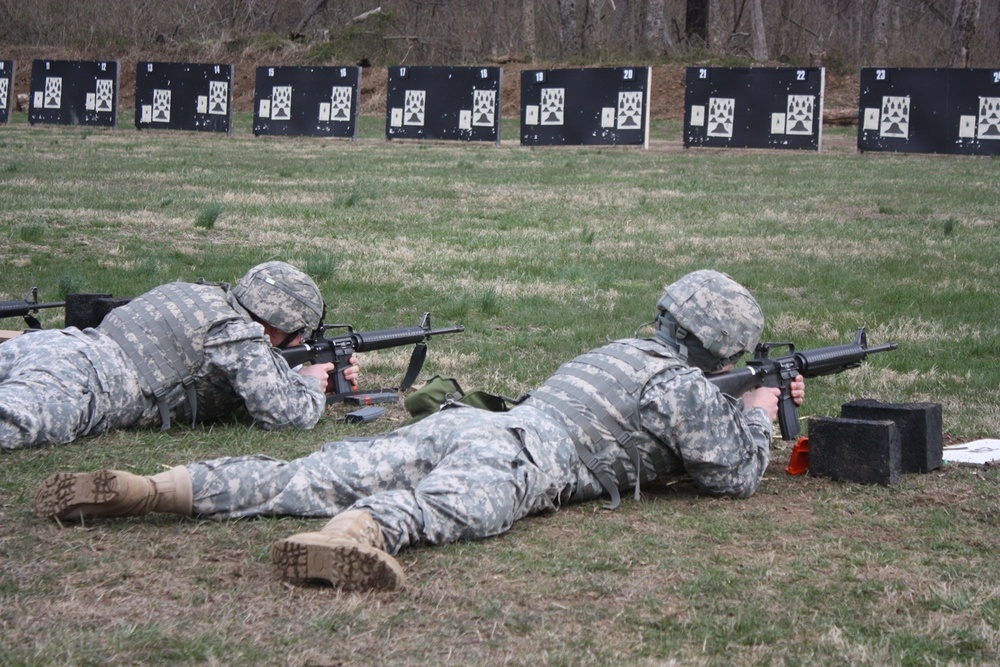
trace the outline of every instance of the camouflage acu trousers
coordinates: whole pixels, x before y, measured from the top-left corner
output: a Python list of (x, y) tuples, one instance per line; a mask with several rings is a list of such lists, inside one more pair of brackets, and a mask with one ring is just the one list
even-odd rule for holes
[(501, 534), (526, 515), (555, 509), (565, 502), (598, 497), (603, 493), (598, 482), (582, 464), (566, 431), (538, 409), (520, 406), (507, 413), (494, 413), (467, 407), (448, 408), (417, 423), (371, 439), (328, 443), (310, 456), (287, 462), (261, 456), (227, 458), (188, 465), (194, 488), (194, 514), (220, 519), (261, 515), (331, 516), (348, 509), (366, 509), (381, 524), (390, 554), (417, 543), (440, 544)]
[[(75, 330), (68, 334), (59, 329), (27, 333), (0, 346), (0, 449), (14, 449), (45, 444), (65, 444), (85, 434), (101, 433), (134, 421), (142, 411), (140, 388), (124, 386), (126, 375), (112, 368), (115, 356), (100, 347), (100, 343)], [(99, 363), (107, 359), (104, 371), (95, 366), (95, 358)]]

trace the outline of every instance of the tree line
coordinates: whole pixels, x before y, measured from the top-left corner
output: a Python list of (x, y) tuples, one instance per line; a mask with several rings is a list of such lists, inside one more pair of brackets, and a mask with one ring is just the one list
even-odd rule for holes
[(635, 0), (257, 0), (0, 0), (0, 45), (64, 47), (93, 52), (116, 52), (217, 41), (238, 45), (256, 43), (276, 49), (285, 42), (328, 45), (314, 51), (327, 60), (366, 62), (377, 65), (536, 62), (585, 65), (713, 59), (735, 63), (779, 61), (795, 65), (819, 64), (854, 69), (863, 66), (958, 67), (1000, 67), (1000, 3), (991, 0)]

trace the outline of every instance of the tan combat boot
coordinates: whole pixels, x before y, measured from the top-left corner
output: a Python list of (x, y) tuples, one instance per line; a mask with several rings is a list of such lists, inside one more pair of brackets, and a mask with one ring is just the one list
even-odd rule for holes
[(91, 473), (59, 473), (48, 478), (37, 491), (34, 501), (34, 511), (39, 516), (61, 520), (97, 517), (141, 516), (151, 512), (165, 512), (191, 516), (193, 509), (193, 493), (190, 475), (185, 467), (179, 466), (157, 475), (144, 477), (121, 471), (103, 470)]
[(383, 549), (384, 540), (381, 528), (367, 511), (353, 510), (338, 514), (318, 532), (300, 533), (274, 543), (271, 553), (272, 561), (285, 578), (300, 580), (323, 580), (344, 591), (397, 590), (403, 586), (405, 575), (399, 563)]

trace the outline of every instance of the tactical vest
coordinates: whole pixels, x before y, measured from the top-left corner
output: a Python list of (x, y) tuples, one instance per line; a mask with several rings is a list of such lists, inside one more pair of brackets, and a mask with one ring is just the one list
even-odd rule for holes
[(155, 398), (162, 422), (161, 431), (170, 428), (170, 407), (166, 397), (179, 386), (183, 387), (194, 424), (197, 412), (197, 391), (194, 374), (201, 368), (204, 357), (204, 339), (209, 329), (219, 323), (242, 318), (227, 302), (228, 285), (173, 282), (154, 289), (111, 311), (97, 328), (119, 345), (138, 370), (144, 394)]
[(671, 469), (664, 448), (640, 426), (639, 405), (643, 390), (650, 379), (666, 370), (686, 368), (673, 350), (654, 340), (629, 339), (614, 342), (579, 356), (561, 367), (538, 388), (530, 392), (524, 403), (536, 407), (561, 420), (573, 436), (578, 454), (611, 497), (610, 510), (620, 505), (620, 488), (628, 486), (628, 472), (617, 449), (623, 448), (635, 471), (635, 498), (639, 500), (639, 484), (642, 471), (642, 454), (646, 453), (658, 473)]

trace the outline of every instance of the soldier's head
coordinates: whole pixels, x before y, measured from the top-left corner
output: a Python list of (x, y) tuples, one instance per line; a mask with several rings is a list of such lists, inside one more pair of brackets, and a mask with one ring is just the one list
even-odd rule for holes
[(699, 270), (688, 274), (666, 287), (663, 295), (657, 304), (658, 313), (655, 322), (656, 336), (678, 351), (684, 360), (708, 373), (718, 371), (736, 363), (742, 355), (755, 349), (763, 331), (764, 319), (760, 306), (747, 289), (725, 274), (711, 270)]
[(268, 261), (252, 268), (239, 280), (232, 293), (238, 302), (257, 320), (294, 338), (294, 334), (311, 332), (318, 326), (324, 313), (325, 305), (319, 288), (309, 276), (290, 264), (279, 261)]

